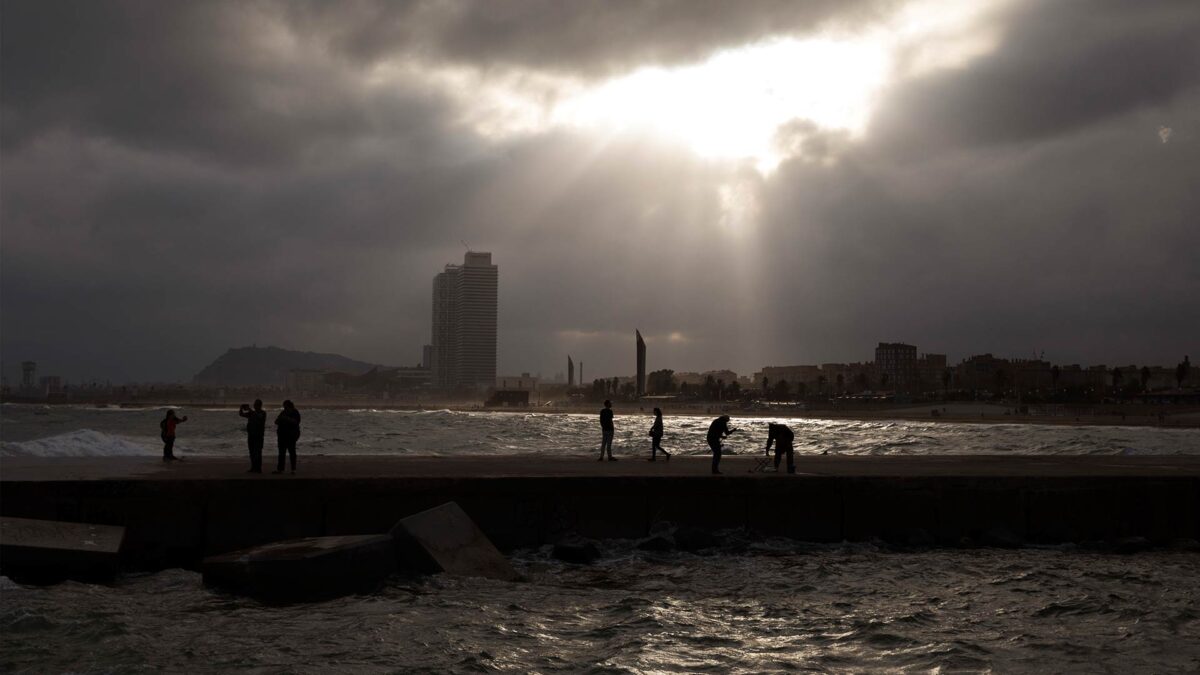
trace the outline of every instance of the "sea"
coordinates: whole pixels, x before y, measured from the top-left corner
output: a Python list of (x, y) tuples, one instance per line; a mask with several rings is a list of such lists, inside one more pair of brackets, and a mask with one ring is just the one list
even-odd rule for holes
[[(514, 550), (510, 558), (525, 580), (513, 582), (443, 576), (393, 577), (375, 592), (316, 603), (272, 605), (205, 587), (197, 572), (180, 569), (129, 575), (108, 586), (72, 582), (27, 587), (0, 576), (0, 672), (124, 673), (137, 672), (215, 673), (504, 672), (532, 673), (993, 672), (1163, 673), (1200, 671), (1200, 555), (1192, 546), (1121, 555), (1061, 546), (1012, 550), (891, 548), (881, 542), (818, 544), (728, 531), (717, 533), (718, 546), (697, 553), (644, 551), (625, 539), (598, 542), (603, 556), (591, 565), (568, 564), (554, 559), (549, 547)], [(591, 454), (599, 447), (594, 415), (473, 412), (304, 409), (300, 454)], [(796, 431), (798, 452), (867, 455), (914, 454), (1199, 454), (1200, 430), (1172, 428), (783, 419)], [(159, 455), (158, 424), (164, 409), (0, 406), (0, 459), (17, 456)], [(176, 452), (201, 456), (242, 455), (245, 427), (235, 408), (180, 408), (190, 419), (180, 426)], [(665, 447), (686, 454), (703, 454), (708, 418), (667, 416)], [(645, 453), (650, 416), (618, 414), (616, 453)], [(757, 452), (770, 419), (733, 417), (732, 451)]]

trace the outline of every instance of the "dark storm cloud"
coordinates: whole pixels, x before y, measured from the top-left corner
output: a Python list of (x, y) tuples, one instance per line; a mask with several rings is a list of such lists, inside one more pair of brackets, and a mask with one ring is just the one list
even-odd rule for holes
[[(764, 180), (652, 138), (599, 139), (565, 129), (487, 139), (463, 120), (464, 94), (430, 85), (421, 68), (449, 64), (487, 73), (520, 69), (589, 78), (649, 63), (679, 63), (762, 37), (868, 22), (884, 3), (281, 3), (4, 3), (0, 29), (0, 108), (3, 334), (5, 368), (32, 357), (49, 373), (142, 380), (187, 378), (228, 346), (273, 343), (389, 363), (412, 363), (428, 337), (430, 279), (443, 263), (461, 260), (460, 238), (494, 255), (501, 268), (501, 369), (554, 371), (568, 349), (596, 376), (626, 373), (634, 326), (651, 338), (653, 367), (732, 367), (745, 372), (764, 363), (867, 358), (876, 339), (904, 339), (957, 356), (979, 350), (1055, 349), (1062, 358), (1169, 360), (1200, 327), (1180, 299), (1200, 295), (1195, 249), (1197, 142), (1196, 12), (1189, 3), (1022, 4), (1004, 15), (998, 49), (967, 66), (897, 83), (883, 98), (863, 140), (797, 119), (779, 132), (780, 144), (800, 157)], [(719, 190), (733, 179), (757, 199), (760, 218), (728, 224)], [(410, 64), (379, 86), (370, 78), (397, 63)], [(1156, 135), (1161, 124), (1175, 129), (1167, 144)]]
[(1022, 3), (1008, 12), (1001, 50), (973, 64), (967, 73), (951, 70), (904, 84), (887, 99), (873, 125), (873, 132), (884, 141), (918, 152), (927, 152), (942, 144), (959, 150), (982, 144), (1032, 141), (1070, 132), (1138, 108), (1162, 105), (1200, 82), (1200, 12), (1193, 2), (1131, 3), (1111, 0), (1103, 2)]
[(587, 76), (609, 74), (647, 65), (671, 65), (698, 60), (717, 50), (780, 35), (809, 32), (824, 28), (844, 29), (881, 16), (885, 10), (898, 4), (895, 0), (819, 0), (801, 3), (788, 0), (753, 0), (735, 3), (718, 0), (656, 0), (648, 3), (629, 0), (595, 3), (575, 3), (552, 0), (522, 0), (503, 2), (473, 2), (461, 0), (401, 2), (315, 3), (289, 6), (288, 14), (297, 26), (321, 36), (335, 50), (361, 62), (370, 62), (407, 52), (420, 52), (437, 60), (494, 66), (515, 66)]
[[(987, 351), (1026, 357), (1043, 349), (1053, 359), (1101, 362), (1167, 361), (1194, 348), (1200, 322), (1186, 307), (1189, 298), (1200, 297), (1200, 268), (1190, 261), (1200, 244), (1200, 201), (1193, 187), (1200, 155), (1195, 128), (1200, 119), (1200, 48), (1192, 37), (1200, 30), (1200, 12), (1185, 3), (1101, 4), (1046, 3), (1021, 5), (1011, 14), (999, 49), (963, 70), (947, 71), (898, 85), (882, 100), (864, 143), (840, 147), (840, 162), (832, 167), (797, 160), (784, 167), (770, 183), (764, 227), (775, 244), (770, 254), (776, 265), (796, 271), (795, 283), (773, 299), (796, 309), (777, 323), (779, 333), (801, 336), (795, 344), (776, 344), (775, 354), (800, 350), (807, 359), (855, 357), (844, 345), (865, 335), (908, 341), (957, 356)], [(1159, 126), (1171, 122), (1194, 130), (1188, 141), (1171, 145), (1156, 137)], [(806, 143), (813, 129), (798, 124), (792, 134)], [(869, 358), (869, 345), (862, 344), (856, 356)]]

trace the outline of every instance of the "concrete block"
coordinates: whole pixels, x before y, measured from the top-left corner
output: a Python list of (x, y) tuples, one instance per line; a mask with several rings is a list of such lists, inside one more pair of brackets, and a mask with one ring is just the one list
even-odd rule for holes
[(390, 532), (396, 543), (401, 568), (427, 573), (445, 573), (464, 576), (479, 576), (503, 580), (517, 580), (519, 576), (507, 560), (461, 508), (453, 501), (403, 519), (396, 523)]
[(125, 527), (8, 517), (0, 517), (0, 572), (17, 581), (37, 583), (49, 583), (66, 579), (89, 581), (107, 581), (115, 577), (120, 570), (120, 555), (125, 535)]
[(204, 582), (265, 599), (279, 601), (299, 601), (324, 599), (357, 592), (368, 592), (376, 588), (390, 574), (397, 569), (393, 539), (387, 535), (351, 535), (349, 536), (313, 537), (283, 541), (207, 558), (201, 563)]

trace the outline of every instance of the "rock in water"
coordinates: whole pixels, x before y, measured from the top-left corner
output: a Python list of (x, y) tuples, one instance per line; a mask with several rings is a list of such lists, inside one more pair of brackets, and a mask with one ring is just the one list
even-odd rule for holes
[(426, 573), (445, 573), (463, 576), (479, 576), (502, 580), (518, 580), (519, 576), (507, 560), (465, 512), (454, 501), (399, 520), (390, 532), (396, 543), (400, 566), (404, 569)]
[(250, 595), (276, 601), (298, 601), (324, 599), (357, 592), (368, 592), (377, 588), (384, 579), (396, 569), (395, 545), (390, 535), (353, 535), (348, 536), (312, 537), (277, 542), (207, 558), (202, 563), (203, 581)]
[(562, 540), (554, 545), (552, 554), (554, 558), (567, 562), (579, 564), (589, 564), (600, 558), (600, 551), (593, 542), (579, 537), (572, 537)]
[(674, 534), (675, 543), (680, 550), (687, 551), (697, 551), (703, 549), (712, 548), (718, 545), (718, 539), (706, 530), (695, 527), (686, 526), (678, 528)]

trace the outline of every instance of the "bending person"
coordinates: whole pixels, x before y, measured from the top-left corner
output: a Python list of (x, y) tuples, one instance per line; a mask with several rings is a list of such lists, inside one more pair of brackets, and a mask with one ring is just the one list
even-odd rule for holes
[(653, 410), (655, 419), (649, 433), (652, 440), (652, 453), (650, 461), (656, 461), (656, 452), (662, 452), (668, 461), (671, 457), (670, 453), (661, 447), (661, 440), (664, 434), (664, 426), (661, 409), (656, 406)]
[(786, 452), (787, 460), (787, 471), (790, 475), (795, 473), (793, 441), (794, 441), (794, 432), (784, 424), (769, 423), (766, 450), (769, 455), (773, 441), (775, 443), (774, 468), (778, 471), (782, 455)]
[(283, 473), (285, 466), (285, 456), (290, 455), (291, 473), (295, 475), (297, 460), (296, 444), (300, 434), (300, 428), (301, 416), (291, 400), (284, 400), (283, 409), (274, 421), (277, 428), (278, 450), (278, 458), (277, 469), (272, 473), (279, 474)]
[(713, 454), (711, 470), (713, 474), (720, 474), (719, 465), (722, 454), (722, 439), (732, 434), (735, 430), (729, 427), (730, 418), (726, 415), (722, 415), (713, 421), (710, 426), (707, 435), (707, 442)]

